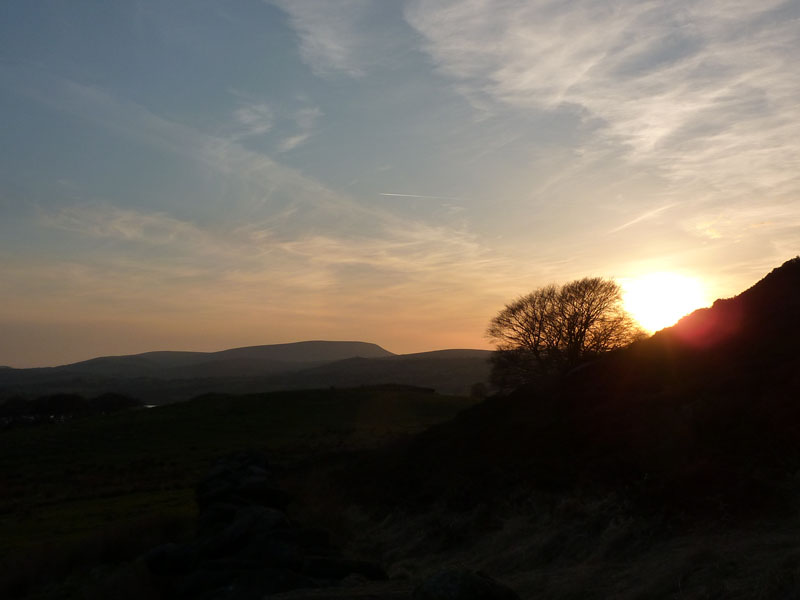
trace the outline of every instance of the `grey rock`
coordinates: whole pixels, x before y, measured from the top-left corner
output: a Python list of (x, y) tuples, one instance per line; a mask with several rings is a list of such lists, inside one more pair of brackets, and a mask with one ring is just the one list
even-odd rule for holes
[(288, 530), (290, 523), (284, 514), (276, 510), (260, 506), (252, 506), (238, 510), (235, 514), (233, 522), (215, 534), (206, 536), (199, 549), (200, 555), (204, 557), (217, 557), (225, 555), (235, 555), (250, 545), (253, 539), (269, 538), (272, 533), (281, 529)]
[(284, 511), (290, 501), (289, 495), (278, 487), (268, 468), (266, 459), (256, 453), (243, 453), (221, 459), (216, 465), (196, 486), (196, 501), (202, 514), (214, 504), (252, 505), (257, 504)]
[(435, 574), (414, 589), (412, 593), (412, 600), (519, 600), (519, 596), (511, 589), (482, 573), (465, 570), (446, 570)]
[(226, 570), (198, 569), (176, 582), (175, 588), (165, 597), (209, 599), (213, 598), (226, 598), (230, 590), (234, 586), (237, 576), (237, 572)]
[(371, 580), (385, 580), (389, 578), (379, 565), (365, 561), (323, 556), (313, 556), (304, 558), (303, 565), (303, 573), (315, 578), (340, 580), (352, 575), (360, 575)]
[(200, 535), (209, 535), (223, 529), (231, 524), (236, 518), (237, 513), (243, 509), (241, 505), (222, 502), (215, 502), (206, 506), (203, 511), (199, 514), (197, 522)]
[(193, 568), (197, 559), (197, 552), (194, 546), (187, 544), (168, 543), (152, 549), (143, 556), (143, 559), (148, 568), (156, 576), (173, 575), (187, 572)]
[(255, 571), (249, 571), (241, 573), (235, 582), (227, 598), (231, 600), (261, 600), (268, 595), (300, 589), (316, 588), (320, 585), (312, 579), (288, 570), (266, 568)]

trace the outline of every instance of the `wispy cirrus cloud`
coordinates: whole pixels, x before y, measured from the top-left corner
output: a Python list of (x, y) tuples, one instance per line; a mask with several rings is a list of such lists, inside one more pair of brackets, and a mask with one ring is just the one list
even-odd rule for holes
[(354, 77), (363, 76), (370, 62), (361, 45), (364, 33), (358, 24), (366, 18), (371, 6), (371, 0), (340, 0), (333, 2), (322, 0), (268, 0), (288, 14), (290, 22), (300, 38), (300, 52), (303, 59), (318, 74), (323, 75), (338, 72)]
[(393, 67), (401, 64), (403, 56), (409, 53), (408, 38), (411, 33), (399, 14), (403, 4), (396, 2), (377, 2), (373, 0), (263, 0), (278, 7), (288, 15), (289, 24), (298, 36), (300, 57), (316, 75), (326, 78), (342, 75), (352, 78), (361, 78), (380, 68)]
[[(242, 142), (242, 132), (226, 135), (205, 132), (155, 113), (146, 107), (115, 95), (102, 87), (83, 84), (70, 79), (30, 69), (0, 66), (0, 85), (12, 86), (16, 92), (52, 109), (82, 119), (119, 136), (203, 165), (238, 189), (234, 197), (237, 206), (227, 206), (228, 210), (274, 209), (282, 197), (285, 201), (323, 210), (359, 209), (351, 199), (330, 189), (311, 177), (278, 162), (266, 154), (249, 149)], [(264, 132), (272, 119), (270, 107), (261, 102), (246, 99), (234, 113), (234, 118), (245, 134)], [(303, 106), (290, 117), (296, 125), (311, 128), (321, 112), (313, 106)], [(301, 132), (308, 138), (310, 129)]]
[[(354, 266), (383, 271), (392, 276), (392, 287), (444, 276), (471, 285), (477, 278), (484, 282), (499, 276), (498, 271), (510, 272), (512, 266), (480, 242), (474, 234), (448, 226), (393, 219), (387, 219), (370, 235), (337, 235), (333, 233), (299, 233), (288, 236), (265, 223), (240, 225), (224, 230), (203, 227), (159, 212), (145, 212), (98, 203), (86, 203), (50, 210), (39, 210), (40, 225), (88, 237), (103, 238), (113, 241), (137, 244), (144, 248), (168, 247), (154, 269), (171, 277), (176, 271), (162, 269), (172, 261), (192, 270), (205, 268), (206, 274), (251, 273), (245, 279), (256, 281), (261, 276), (264, 282), (280, 283), (285, 275), (295, 279), (299, 272), (317, 272), (309, 277), (315, 281), (329, 281), (333, 287), (345, 283), (340, 277), (342, 271)], [(149, 263), (143, 263), (141, 268), (150, 269)], [(317, 276), (324, 270), (325, 277)]]
[[(211, 135), (162, 117), (135, 103), (120, 100), (105, 90), (55, 78), (47, 78), (47, 87), (59, 90), (57, 102), (38, 85), (24, 87), (25, 94), (39, 102), (87, 120), (118, 135), (201, 164), (238, 188), (224, 209), (225, 217), (220, 223), (191, 222), (172, 215), (169, 210), (149, 211), (107, 202), (80, 202), (39, 211), (40, 225), (74, 234), (79, 239), (106, 239), (105, 251), (86, 262), (76, 259), (63, 264), (63, 290), (80, 290), (81, 307), (92, 297), (99, 315), (107, 307), (135, 306), (136, 302), (160, 306), (157, 310), (188, 306), (182, 299), (193, 298), (189, 311), (212, 311), (221, 306), (253, 310), (265, 301), (276, 312), (290, 305), (305, 311), (295, 296), (323, 292), (343, 305), (372, 303), (372, 311), (402, 310), (421, 302), (434, 307), (447, 285), (465, 300), (488, 297), (492, 306), (508, 287), (514, 290), (525, 274), (463, 227), (405, 218), (372, 204), (362, 204), (260, 153), (247, 149), (234, 138)], [(315, 107), (303, 107), (294, 116), (297, 126), (312, 127), (321, 114)], [(30, 264), (22, 269), (28, 279), (42, 270), (41, 282), (46, 282), (53, 264)], [(242, 124), (255, 124), (267, 111), (249, 111), (240, 115)], [(165, 289), (166, 296), (148, 300), (148, 290)], [(358, 311), (350, 315), (341, 312), (342, 321), (359, 318)], [(11, 264), (0, 269), (12, 281)], [(34, 311), (19, 298), (19, 310)], [(484, 318), (486, 308), (468, 309)], [(24, 290), (22, 283), (8, 289)], [(69, 293), (61, 301), (68, 304)]]
[(740, 242), (754, 238), (763, 238), (765, 242), (778, 245), (783, 249), (783, 256), (797, 255), (797, 237), (800, 226), (797, 216), (797, 204), (793, 202), (780, 202), (767, 200), (758, 202), (735, 203), (712, 210), (699, 211), (684, 221), (687, 229), (709, 240), (730, 239)]
[(778, 0), (750, 4), (739, 0), (656, 2), (582, 0), (568, 3), (543, 0), (528, 2), (443, 1), (413, 0), (407, 4), (406, 19), (423, 36), (424, 46), (441, 72), (455, 81), (457, 88), (485, 108), (488, 101), (525, 110), (575, 110), (587, 120), (597, 120), (598, 143), (621, 143), (628, 160), (655, 166), (681, 184), (701, 184), (720, 194), (759, 193), (768, 188), (773, 193), (796, 194), (798, 189), (800, 122), (800, 74), (790, 57), (800, 44), (800, 4)]
[(190, 223), (172, 217), (162, 212), (145, 213), (130, 209), (116, 207), (111, 205), (94, 203), (72, 205), (58, 209), (40, 210), (40, 221), (44, 226), (72, 232), (85, 236), (99, 237), (161, 245), (178, 241), (195, 240), (200, 244), (205, 236), (200, 229)]
[(275, 117), (274, 112), (268, 104), (264, 103), (249, 103), (242, 103), (234, 112), (234, 117), (243, 130), (239, 135), (244, 136), (262, 135), (270, 131), (274, 125)]
[[(276, 147), (278, 153), (286, 152), (294, 149), (308, 141), (312, 137), (316, 123), (323, 115), (320, 108), (313, 105), (305, 95), (299, 95), (295, 100), (298, 106), (292, 109), (276, 108), (265, 102), (254, 98), (250, 95), (237, 90), (231, 90), (232, 95), (238, 99), (238, 106), (232, 114), (235, 125), (234, 131), (227, 138), (230, 142), (239, 143), (251, 137), (260, 136), (275, 132), (276, 125), (281, 129), (287, 129), (293, 132), (289, 135), (285, 135), (277, 142)], [(226, 138), (220, 138), (221, 142)]]
[[(372, 204), (362, 204), (347, 196), (329, 189), (319, 182), (279, 163), (265, 155), (248, 149), (234, 139), (211, 135), (157, 115), (138, 104), (119, 99), (101, 88), (83, 85), (70, 80), (48, 76), (43, 80), (29, 81), (19, 89), (34, 100), (90, 121), (115, 133), (212, 168), (223, 177), (246, 187), (237, 190), (236, 203), (224, 207), (226, 230), (212, 229), (171, 216), (168, 211), (149, 211), (117, 206), (112, 202), (80, 202), (39, 213), (41, 224), (77, 234), (154, 245), (168, 244), (196, 248), (203, 259), (210, 254), (240, 258), (278, 249), (297, 257), (297, 249), (320, 237), (316, 232), (322, 227), (334, 231), (340, 228), (337, 219), (352, 223), (351, 231), (373, 230), (376, 234), (369, 238), (349, 233), (346, 228), (325, 239), (338, 240), (338, 247), (352, 250), (353, 261), (337, 253), (343, 263), (361, 263), (376, 266), (375, 256), (385, 257), (384, 266), (413, 272), (436, 257), (450, 256), (453, 269), (457, 260), (471, 260), (473, 253), (465, 251), (479, 243), (474, 235), (468, 247), (461, 244), (469, 234), (455, 227), (445, 225), (431, 226), (422, 221), (408, 219)], [(322, 112), (314, 106), (303, 106), (292, 117), (299, 128), (312, 128)], [(252, 108), (260, 104), (248, 104), (242, 122), (254, 122), (268, 111)], [(57, 90), (58, 94), (46, 94), (45, 89)], [(276, 200), (281, 197), (291, 199), (283, 203)], [(464, 250), (460, 258), (456, 249)]]
[[(372, 203), (361, 203), (228, 137), (212, 135), (161, 116), (136, 103), (121, 99), (103, 89), (41, 74), (37, 78), (9, 77), (26, 96), (57, 111), (79, 118), (120, 137), (201, 165), (222, 188), (227, 196), (214, 207), (213, 219), (179, 217), (169, 204), (158, 210), (107, 201), (80, 200), (76, 190), (70, 203), (46, 204), (38, 213), (38, 226), (66, 234), (46, 237), (67, 250), (64, 256), (43, 260), (7, 261), (0, 269), (6, 285), (0, 295), (3, 304), (32, 320), (56, 313), (67, 319), (88, 312), (111, 319), (120, 314), (180, 315), (186, 321), (240, 310), (241, 318), (291, 323), (297, 330), (285, 336), (324, 335), (326, 330), (304, 334), (296, 319), (306, 314), (308, 327), (328, 326), (313, 317), (329, 313), (334, 306), (341, 334), (373, 313), (376, 328), (381, 328), (379, 316), (388, 312), (418, 320), (418, 306), (428, 306), (432, 317), (444, 293), (456, 295), (481, 331), (486, 313), (523, 274), (462, 224), (432, 223), (424, 215), (409, 219)], [(308, 106), (293, 116), (298, 126), (312, 127), (320, 112)], [(240, 113), (242, 125), (258, 123), (267, 111)], [(97, 252), (93, 239), (102, 241), (103, 252)]]
[(290, 151), (305, 143), (312, 135), (313, 129), (316, 122), (322, 115), (322, 111), (316, 106), (299, 108), (293, 113), (292, 118), (297, 130), (296, 134), (286, 137), (279, 143), (278, 148), (280, 152), (285, 152)]

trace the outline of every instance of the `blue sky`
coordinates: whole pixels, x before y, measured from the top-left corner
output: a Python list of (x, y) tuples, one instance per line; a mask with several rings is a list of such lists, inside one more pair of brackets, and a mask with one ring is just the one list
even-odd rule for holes
[(23, 366), (58, 364), (97, 355), (161, 349), (210, 349), (308, 339), (363, 339), (400, 353), (447, 347), (485, 347), (484, 326), (505, 302), (540, 285), (588, 275), (634, 278), (652, 271), (671, 271), (702, 279), (710, 298), (736, 294), (798, 251), (800, 218), (800, 1), (694, 1), (312, 0), (75, 1), (8, 0), (0, 5), (0, 321), (0, 364)]

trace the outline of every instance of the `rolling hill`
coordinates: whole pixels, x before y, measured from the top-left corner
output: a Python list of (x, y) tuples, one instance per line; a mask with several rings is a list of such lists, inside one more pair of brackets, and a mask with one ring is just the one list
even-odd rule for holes
[(257, 365), (268, 371), (283, 370), (295, 365), (312, 365), (355, 357), (369, 358), (391, 356), (390, 352), (375, 344), (346, 341), (305, 341), (296, 343), (265, 345), (236, 348), (215, 352), (156, 351), (132, 355), (100, 357), (76, 363), (45, 369), (33, 369), (32, 371), (42, 371), (111, 377), (138, 377), (153, 376), (165, 378), (172, 378), (185, 372), (202, 373), (219, 365), (226, 366), (220, 371), (234, 375), (240, 374), (236, 367), (240, 364), (245, 372)]
[(137, 397), (150, 405), (183, 400), (205, 393), (246, 393), (334, 386), (341, 387), (383, 384), (401, 384), (428, 387), (447, 394), (467, 394), (474, 383), (487, 381), (489, 372), (488, 350), (449, 350), (403, 355), (396, 355), (374, 344), (360, 342), (308, 341), (293, 343), (236, 348), (217, 352), (185, 352), (163, 351), (124, 356), (108, 356), (51, 368), (7, 369), (0, 370), (0, 399), (18, 396), (37, 396), (56, 393), (69, 393), (93, 396), (111, 392)]

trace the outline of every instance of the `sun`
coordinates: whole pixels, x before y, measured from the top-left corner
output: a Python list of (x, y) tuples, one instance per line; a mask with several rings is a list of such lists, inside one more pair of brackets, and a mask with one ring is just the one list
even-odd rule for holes
[(623, 301), (625, 308), (639, 323), (644, 329), (653, 332), (672, 325), (682, 317), (694, 310), (708, 305), (708, 301), (702, 285), (697, 279), (670, 272), (654, 272), (642, 276), (621, 281), (623, 292)]

